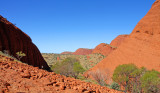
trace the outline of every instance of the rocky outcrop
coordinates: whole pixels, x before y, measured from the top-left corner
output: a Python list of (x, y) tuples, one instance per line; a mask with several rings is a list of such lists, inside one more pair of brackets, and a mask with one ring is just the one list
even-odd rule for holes
[(64, 51), (66, 52), (62, 52), (61, 54), (72, 54), (74, 52)]
[(93, 72), (98, 69), (102, 71), (103, 71), (106, 69), (110, 72), (110, 76), (112, 76), (113, 73), (115, 68), (119, 65), (123, 64), (127, 64), (132, 63), (138, 66), (138, 67), (142, 67), (143, 66), (150, 70), (153, 69), (160, 71), (160, 10), (160, 0), (157, 0), (152, 6), (152, 7), (146, 15), (136, 26), (133, 31), (123, 42), (120, 46), (103, 60), (100, 62), (88, 72)]
[(111, 53), (119, 47), (117, 46), (121, 46), (120, 45), (125, 39), (126, 37), (127, 39), (128, 35), (120, 35), (117, 37), (109, 44), (102, 43), (97, 46), (96, 47), (93, 51), (92, 53), (99, 53), (103, 55), (107, 56)]
[(33, 44), (31, 39), (28, 35), (23, 32), (18, 28), (14, 25), (1, 16), (0, 17), (0, 51), (4, 51), (4, 50), (9, 52), (9, 54), (15, 57), (17, 57), (16, 53), (20, 51), (21, 51), (27, 55), (21, 59), (21, 61), (30, 65), (48, 70), (49, 70), (49, 67), (41, 55), (37, 47)]
[(118, 47), (122, 44), (120, 43), (124, 43), (122, 42), (129, 36), (127, 35), (121, 35), (117, 36), (114, 40), (111, 40), (113, 41), (109, 44), (114, 47)]
[(107, 56), (114, 50), (117, 49), (112, 47), (108, 44), (102, 43), (97, 46), (96, 47), (93, 51), (92, 53), (96, 53), (101, 54)]
[(85, 55), (92, 54), (93, 49), (80, 48), (78, 49), (73, 53), (71, 54), (78, 55)]
[(40, 69), (36, 67), (30, 66), (29, 65), (18, 62), (13, 61), (13, 59), (7, 58), (4, 57), (6, 56), (1, 56), (0, 54), (0, 93), (122, 93), (122, 92), (110, 89), (106, 87), (103, 87), (99, 85), (88, 83), (83, 81), (77, 80), (73, 78), (63, 76), (56, 74), (53, 72), (48, 72), (45, 70)]

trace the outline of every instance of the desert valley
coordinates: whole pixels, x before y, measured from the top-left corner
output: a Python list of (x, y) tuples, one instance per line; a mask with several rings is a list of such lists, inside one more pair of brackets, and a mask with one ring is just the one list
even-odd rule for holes
[(114, 39), (112, 40), (110, 44), (99, 42), (99, 45), (92, 49), (84, 48), (78, 48), (75, 52), (71, 52), (67, 50), (59, 54), (55, 53), (41, 53), (30, 37), (19, 28), (4, 17), (0, 15), (0, 93), (160, 93), (160, 0), (156, 0), (153, 4), (148, 12), (138, 23), (130, 34), (119, 35)]

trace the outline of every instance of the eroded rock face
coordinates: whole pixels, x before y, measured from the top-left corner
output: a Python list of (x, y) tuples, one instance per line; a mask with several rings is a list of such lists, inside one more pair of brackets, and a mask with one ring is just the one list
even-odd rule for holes
[[(102, 87), (102, 86), (89, 83), (83, 81), (77, 80), (73, 78), (63, 76), (56, 74), (53, 72), (48, 72), (45, 70), (40, 69), (36, 67), (30, 66), (29, 65), (18, 62), (13, 61), (13, 59), (7, 58), (4, 57), (6, 56), (1, 56), (0, 54), (0, 93), (121, 93), (123, 92), (113, 90), (106, 87)], [(3, 57), (3, 61), (2, 59)]]
[(97, 46), (93, 51), (92, 53), (99, 53), (103, 55), (107, 56), (119, 47), (120, 45), (125, 39), (126, 37), (127, 39), (128, 35), (120, 35), (117, 37), (109, 44), (102, 43)]
[(21, 59), (21, 61), (34, 66), (48, 70), (49, 70), (49, 67), (41, 55), (37, 47), (33, 44), (31, 39), (28, 35), (23, 32), (18, 28), (1, 16), (0, 17), (0, 51), (2, 51), (6, 50), (10, 53), (9, 54), (15, 57), (17, 57), (16, 53), (20, 51), (21, 51), (27, 55)]
[(143, 66), (150, 70), (153, 69), (160, 71), (160, 0), (157, 0), (152, 6), (152, 7), (146, 15), (136, 26), (133, 31), (123, 42), (120, 46), (103, 60), (96, 65), (96, 66), (89, 70), (92, 72), (93, 72), (98, 69), (102, 71), (105, 69), (109, 69), (107, 70), (110, 71), (110, 75), (111, 77), (113, 73), (115, 68), (119, 65), (123, 64), (127, 64), (132, 63), (138, 66), (138, 67), (142, 67)]
[(71, 54), (78, 55), (85, 55), (92, 54), (93, 49), (90, 49), (81, 48), (77, 49), (74, 53)]

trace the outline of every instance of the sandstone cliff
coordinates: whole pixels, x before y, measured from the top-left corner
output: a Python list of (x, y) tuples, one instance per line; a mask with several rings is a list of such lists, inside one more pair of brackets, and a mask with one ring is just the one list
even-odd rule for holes
[(41, 68), (48, 70), (49, 70), (49, 67), (41, 55), (38, 49), (32, 42), (31, 38), (23, 32), (18, 28), (1, 16), (0, 17), (0, 51), (2, 51), (6, 50), (10, 53), (9, 54), (15, 57), (17, 57), (16, 53), (20, 51), (21, 51), (27, 55), (20, 60), (22, 61), (30, 65), (31, 65)]

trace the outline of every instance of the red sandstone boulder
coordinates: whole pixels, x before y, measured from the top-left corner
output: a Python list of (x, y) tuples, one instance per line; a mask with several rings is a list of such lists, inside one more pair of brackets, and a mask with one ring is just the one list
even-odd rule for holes
[(0, 51), (2, 51), (7, 50), (9, 53), (11, 55), (17, 58), (17, 57), (16, 53), (20, 51), (21, 51), (27, 55), (21, 59), (21, 61), (30, 65), (31, 65), (41, 68), (48, 70), (50, 69), (49, 67), (43, 58), (41, 54), (36, 46), (36, 45), (33, 44), (31, 39), (28, 35), (23, 32), (18, 28), (14, 25), (1, 16), (0, 17)]

